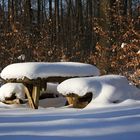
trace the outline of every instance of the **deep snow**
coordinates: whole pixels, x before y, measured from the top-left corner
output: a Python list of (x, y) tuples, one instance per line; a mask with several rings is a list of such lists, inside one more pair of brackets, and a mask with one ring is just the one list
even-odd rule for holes
[[(45, 140), (49, 139), (56, 140), (60, 139), (63, 140), (133, 140), (140, 140), (140, 101), (137, 97), (139, 90), (132, 86), (128, 85), (128, 82), (125, 77), (118, 77), (117, 76), (118, 80), (112, 81), (112, 75), (109, 79), (101, 77), (101, 78), (97, 77), (93, 78), (82, 79), (81, 80), (76, 79), (73, 84), (69, 83), (67, 86), (68, 91), (71, 92), (70, 90), (76, 91), (80, 91), (79, 87), (81, 86), (83, 91), (79, 94), (83, 95), (90, 89), (92, 89), (94, 95), (92, 100), (86, 108), (82, 109), (75, 109), (68, 106), (62, 106), (65, 102), (64, 98), (60, 98), (50, 99), (40, 100), (40, 106), (38, 110), (29, 109), (28, 104), (20, 105), (7, 105), (0, 102), (0, 140), (35, 140)], [(116, 103), (109, 102), (110, 100), (115, 98), (119, 99), (124, 99), (120, 102)], [(66, 89), (66, 85), (63, 85), (63, 90)], [(5, 78), (9, 76), (5, 74)], [(60, 102), (62, 103), (60, 106)]]
[(17, 98), (21, 99), (25, 99), (24, 85), (21, 83), (7, 83), (3, 85), (0, 87), (0, 101), (4, 101), (6, 99), (4, 98), (10, 97), (14, 94)]
[(76, 94), (80, 96), (84, 96), (86, 93), (91, 92), (92, 92), (93, 96), (93, 98), (91, 102), (88, 106), (88, 107), (93, 106), (96, 104), (101, 105), (104, 103), (105, 104), (116, 102), (121, 102), (127, 99), (131, 99), (140, 100), (140, 89), (139, 89), (134, 86), (129, 84), (129, 82), (126, 78), (126, 77), (118, 75), (103, 75), (105, 76), (100, 76), (84, 78), (74, 78), (66, 80), (58, 85), (57, 89), (61, 94), (66, 95), (72, 93)]
[(89, 64), (74, 62), (55, 62), (51, 63), (47, 62), (29, 62), (25, 63), (19, 63), (11, 64), (7, 66), (3, 69), (1, 73), (1, 77), (4, 79), (21, 79), (25, 77), (30, 78), (28, 79), (44, 78), (56, 76), (62, 77), (66, 77), (83, 76), (95, 76), (100, 75), (99, 69), (95, 66)]
[(102, 107), (97, 107), (95, 106), (91, 109), (75, 109), (63, 107), (64, 108), (39, 108), (39, 110), (33, 110), (26, 107), (20, 107), (3, 105), (1, 102), (0, 107), (0, 139), (7, 140), (36, 140), (44, 140), (48, 139), (57, 140), (59, 139), (64, 140), (118, 140), (140, 140), (140, 101), (130, 100), (125, 100), (124, 102), (117, 104), (113, 105), (109, 105)]

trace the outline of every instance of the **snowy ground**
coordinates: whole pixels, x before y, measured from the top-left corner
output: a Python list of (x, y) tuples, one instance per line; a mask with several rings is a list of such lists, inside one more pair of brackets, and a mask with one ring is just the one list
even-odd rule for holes
[[(38, 110), (31, 109), (26, 105), (6, 105), (0, 102), (0, 140), (45, 140), (49, 139), (56, 140), (60, 139), (63, 140), (133, 140), (140, 140), (140, 100), (139, 96), (140, 90), (128, 84), (128, 81), (123, 77), (114, 76), (104, 77), (98, 77), (85, 79), (77, 79), (65, 81), (64, 83), (60, 84), (59, 89), (64, 95), (70, 93), (78, 93), (83, 95), (88, 92), (93, 92), (93, 99), (87, 107), (83, 109), (77, 109), (65, 107), (63, 105), (65, 102), (62, 98), (56, 99), (47, 99), (40, 101), (40, 106)], [(3, 91), (1, 86), (1, 92), (4, 98), (7, 93), (8, 88), (6, 88), (6, 92)], [(10, 88), (11, 94), (14, 89)], [(53, 106), (56, 104), (55, 106), (59, 106), (59, 109)], [(112, 101), (116, 101), (116, 100), (120, 102), (115, 103)], [(85, 92), (80, 92), (82, 91), (87, 91)], [(54, 105), (51, 106), (50, 103)], [(55, 100), (54, 102), (51, 100)]]
[(19, 107), (3, 105), (1, 102), (0, 107), (0, 139), (7, 140), (11, 139), (18, 140), (44, 140), (48, 139), (57, 140), (59, 139), (64, 140), (110, 140), (140, 140), (140, 101), (131, 100), (127, 100), (123, 102), (118, 104), (105, 106), (101, 108), (95, 107), (91, 109), (86, 109), (86, 108), (82, 110), (62, 107), (63, 108), (39, 108), (39, 110), (32, 110), (26, 107)]

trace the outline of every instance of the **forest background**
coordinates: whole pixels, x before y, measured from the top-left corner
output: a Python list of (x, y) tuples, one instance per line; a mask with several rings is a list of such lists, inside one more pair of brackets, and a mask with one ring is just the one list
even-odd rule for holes
[(42, 62), (71, 61), (88, 63), (96, 65), (100, 69), (102, 74), (107, 74), (111, 73), (124, 75), (134, 84), (139, 87), (140, 85), (140, 0), (0, 0), (0, 69), (3, 69), (6, 65), (17, 62), (33, 62), (37, 61)]

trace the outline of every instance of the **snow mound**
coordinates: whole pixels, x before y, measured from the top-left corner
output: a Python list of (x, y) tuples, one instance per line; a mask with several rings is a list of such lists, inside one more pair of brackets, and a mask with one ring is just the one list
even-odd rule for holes
[(29, 62), (25, 63), (17, 63), (9, 65), (3, 69), (1, 73), (1, 77), (4, 79), (21, 79), (25, 77), (30, 78), (28, 79), (45, 78), (56, 76), (63, 77), (86, 76), (95, 76), (100, 75), (99, 69), (96, 67), (92, 65), (88, 64), (72, 62), (55, 62), (51, 63), (41, 62)]
[(6, 99), (4, 98), (8, 98), (11, 97), (14, 93), (16, 97), (20, 99), (24, 99), (25, 97), (24, 92), (25, 94), (24, 89), (24, 85), (21, 83), (7, 83), (3, 85), (0, 87), (0, 101), (4, 101)]
[(84, 96), (86, 93), (91, 92), (92, 92), (93, 96), (93, 98), (90, 104), (95, 103), (100, 103), (98, 104), (105, 103), (117, 103), (125, 100), (126, 99), (140, 99), (140, 89), (139, 89), (134, 86), (129, 84), (127, 79), (126, 78), (126, 77), (118, 75), (106, 75), (104, 76), (100, 76), (85, 78), (74, 78), (66, 80), (60, 84), (59, 84), (57, 88), (58, 92), (64, 95), (66, 95), (72, 93), (76, 94), (80, 96)]

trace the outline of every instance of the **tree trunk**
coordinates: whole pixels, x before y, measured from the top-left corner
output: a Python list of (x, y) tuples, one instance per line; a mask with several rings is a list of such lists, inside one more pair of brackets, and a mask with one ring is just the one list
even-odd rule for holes
[(128, 17), (132, 17), (132, 0), (128, 0), (127, 3), (127, 15)]
[(59, 24), (60, 23), (59, 20), (59, 0), (55, 0), (55, 20), (56, 30), (56, 34), (59, 33), (60, 29)]
[(8, 0), (8, 14), (9, 24), (12, 32), (13, 31), (15, 30), (14, 21), (14, 5), (13, 0)]
[(38, 0), (37, 3), (38, 8), (37, 15), (37, 20), (38, 26), (40, 26), (41, 18), (40, 20), (41, 14), (40, 15), (41, 11), (41, 0)]
[(49, 0), (49, 19), (52, 20), (52, 0)]
[(26, 27), (26, 28), (30, 30), (31, 29), (32, 17), (31, 3), (31, 0), (25, 0), (24, 3), (24, 19)]
[[(102, 51), (103, 49), (101, 56), (102, 54), (102, 58), (107, 59), (105, 60), (109, 63), (110, 52), (106, 50), (108, 49), (106, 48), (110, 48), (111, 46), (110, 42), (109, 41), (108, 36), (110, 36), (110, 27), (109, 22), (111, 25), (110, 21), (111, 23), (109, 16), (110, 18), (110, 10), (109, 12), (110, 4), (110, 0), (101, 0), (100, 3), (100, 25), (103, 31), (103, 35), (100, 35), (99, 40), (99, 44), (102, 48)], [(106, 75), (107, 74), (110, 68), (110, 65), (106, 65), (105, 63), (104, 67)], [(107, 32), (107, 36), (106, 34)]]
[[(108, 23), (110, 22), (108, 17), (110, 14), (109, 10), (110, 6), (110, 0), (101, 0), (100, 3), (100, 19), (101, 17), (100, 22), (100, 26), (102, 27), (103, 31), (108, 32), (109, 34), (110, 28)], [(107, 38), (105, 37), (101, 37), (99, 40), (99, 44), (103, 47), (109, 47), (110, 45)]]

